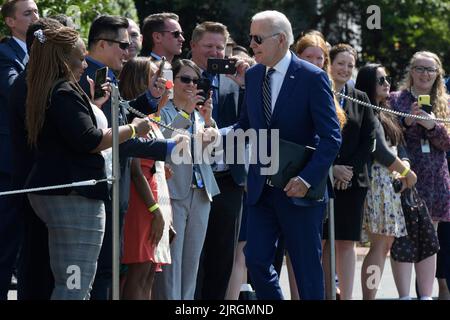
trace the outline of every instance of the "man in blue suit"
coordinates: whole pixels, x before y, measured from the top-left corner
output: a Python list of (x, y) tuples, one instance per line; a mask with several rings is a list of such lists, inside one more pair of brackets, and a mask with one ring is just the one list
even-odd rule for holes
[[(37, 6), (35, 2), (31, 0), (6, 0), (2, 6), (1, 11), (4, 20), (11, 33), (11, 37), (6, 39), (0, 45), (0, 156), (0, 192), (3, 191), (11, 190), (12, 186), (11, 181), (12, 165), (11, 160), (11, 142), (9, 124), (9, 112), (8, 107), (10, 90), (12, 85), (19, 74), (23, 71), (28, 60), (27, 50), (25, 42), (26, 37), (26, 33), (28, 26), (39, 18)], [(14, 206), (13, 198), (4, 196), (0, 198), (0, 300), (6, 300), (11, 278), (14, 263), (16, 259), (21, 236), (21, 220), (19, 214)]]
[[(341, 137), (329, 80), (323, 71), (309, 63), (298, 59), (288, 48), (293, 42), (292, 26), (285, 15), (276, 11), (265, 11), (256, 14), (252, 19), (250, 31), (251, 46), (258, 64), (248, 70), (245, 75), (245, 85), (244, 110), (236, 128), (260, 130), (279, 130), (279, 138), (304, 146), (314, 146), (316, 150), (310, 160), (300, 172), (288, 182), (284, 189), (273, 187), (269, 177), (261, 174), (262, 165), (260, 159), (250, 166), (248, 176), (248, 215), (247, 244), (245, 249), (246, 263), (250, 273), (258, 299), (283, 299), (278, 276), (272, 264), (278, 239), (281, 234), (285, 237), (287, 250), (292, 261), (300, 296), (303, 300), (324, 298), (324, 284), (321, 260), (321, 232), (327, 197), (320, 201), (303, 199), (310, 187), (316, 187), (326, 175), (340, 147)], [(258, 146), (262, 142), (271, 145), (270, 134), (262, 141), (258, 141)]]

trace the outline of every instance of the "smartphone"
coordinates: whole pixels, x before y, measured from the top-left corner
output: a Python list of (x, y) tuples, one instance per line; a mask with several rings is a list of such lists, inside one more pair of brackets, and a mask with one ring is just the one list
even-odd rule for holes
[(161, 77), (162, 75), (162, 71), (163, 71), (165, 66), (166, 60), (165, 56), (162, 56), (160, 61), (159, 68), (157, 72), (157, 77), (155, 78)]
[[(163, 69), (162, 72), (162, 78), (163, 78), (169, 81), (169, 80), (173, 82), (173, 71), (170, 69)], [(170, 89), (166, 89), (169, 93), (169, 99), (173, 99), (173, 87)]]
[(106, 66), (96, 70), (95, 76), (94, 95), (94, 100), (102, 97), (106, 94), (105, 93), (101, 86), (105, 83), (107, 82), (108, 68)]
[(418, 104), (420, 108), (429, 114), (431, 114), (432, 108), (432, 106), (430, 102), (430, 96), (428, 95), (419, 95), (418, 98)]
[[(197, 89), (203, 91), (199, 92), (199, 95), (203, 96), (205, 100), (208, 99), (208, 96), (211, 89), (211, 81), (207, 78), (200, 78), (197, 84)], [(203, 105), (203, 101), (199, 102), (198, 101), (197, 105)]]
[(207, 65), (207, 70), (209, 73), (216, 74), (235, 74), (236, 72), (236, 59), (228, 58), (223, 59), (217, 58), (208, 58)]

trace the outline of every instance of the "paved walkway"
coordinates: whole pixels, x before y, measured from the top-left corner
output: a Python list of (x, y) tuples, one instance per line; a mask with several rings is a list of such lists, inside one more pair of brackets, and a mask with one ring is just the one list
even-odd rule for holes
[[(387, 257), (383, 274), (377, 295), (377, 299), (398, 299), (398, 295), (391, 269), (391, 263)], [(357, 247), (357, 261), (355, 273), (353, 296), (353, 300), (362, 300), (361, 272), (362, 262), (369, 249), (364, 247)], [(290, 299), (289, 285), (286, 267), (283, 266), (281, 274), (280, 282), (285, 299)], [(410, 290), (411, 297), (415, 297), (415, 273), (413, 268)], [(438, 285), (436, 279), (433, 288), (433, 297), (438, 297)]]
[[(392, 274), (391, 265), (388, 257), (386, 261), (384, 272), (377, 295), (377, 299), (397, 299), (398, 295)], [(363, 259), (369, 248), (359, 247), (357, 249), (357, 260), (353, 295), (355, 300), (362, 300), (361, 278), (360, 278)], [(286, 266), (284, 264), (283, 266), (280, 278), (280, 284), (282, 288), (285, 299), (290, 300), (290, 295), (288, 279)], [(410, 289), (410, 295), (415, 298), (415, 284), (414, 286), (415, 273), (413, 269), (413, 272)], [(438, 285), (435, 279), (433, 290), (433, 297), (438, 297)], [(10, 291), (8, 296), (9, 300), (16, 300), (17, 296), (16, 291)]]

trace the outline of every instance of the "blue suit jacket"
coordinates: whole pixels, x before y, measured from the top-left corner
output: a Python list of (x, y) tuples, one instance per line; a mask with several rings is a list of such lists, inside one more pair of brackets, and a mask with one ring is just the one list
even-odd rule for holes
[[(305, 61), (298, 59), (292, 52), (292, 59), (288, 69), (273, 111), (269, 128), (279, 130), (279, 137), (297, 144), (312, 146), (316, 148), (313, 156), (306, 166), (298, 175), (314, 187), (325, 177), (339, 150), (341, 139), (339, 124), (336, 114), (329, 79), (324, 71)], [(236, 127), (245, 130), (250, 129), (268, 129), (263, 111), (262, 86), (266, 70), (265, 65), (257, 64), (248, 70), (246, 74), (246, 90), (244, 100), (244, 110)], [(267, 177), (261, 175), (261, 163), (258, 157), (257, 163), (250, 165), (248, 176), (248, 203), (252, 205), (257, 203), (260, 198)], [(312, 206), (320, 204), (320, 202), (298, 198), (292, 198), (293, 203), (304, 206)], [(261, 137), (258, 136), (258, 145)], [(270, 148), (270, 140), (267, 144)], [(269, 134), (267, 140), (271, 139)]]
[(11, 166), (11, 148), (9, 128), (9, 119), (10, 119), (8, 107), (10, 90), (12, 85), (17, 77), (25, 68), (26, 63), (24, 61), (26, 54), (19, 45), (13, 38), (10, 38), (0, 44), (0, 124), (0, 172), (3, 173), (10, 174), (12, 169)]

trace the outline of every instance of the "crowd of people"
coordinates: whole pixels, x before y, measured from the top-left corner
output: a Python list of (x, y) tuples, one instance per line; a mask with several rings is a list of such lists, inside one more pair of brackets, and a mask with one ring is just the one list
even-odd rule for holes
[[(91, 24), (86, 45), (70, 18), (63, 15), (41, 18), (34, 0), (6, 0), (0, 10), (11, 35), (0, 42), (0, 191), (60, 185), (94, 179), (102, 182), (0, 197), (0, 299), (6, 300), (13, 272), (17, 277), (18, 300), (107, 300), (112, 298), (112, 188), (107, 179), (112, 177), (112, 93), (118, 88), (121, 99), (118, 104), (120, 175), (119, 183), (120, 259), (120, 298), (136, 300), (237, 300), (243, 284), (251, 284), (257, 299), (284, 299), (278, 280), (285, 255), (292, 299), (315, 300), (330, 298), (331, 284), (337, 280), (340, 300), (352, 300), (356, 260), (356, 245), (366, 233), (371, 247), (362, 265), (361, 280), (364, 299), (376, 299), (377, 287), (367, 285), (375, 265), (382, 275), (386, 258), (396, 242), (398, 250), (390, 259), (400, 300), (409, 300), (412, 264), (415, 268), (418, 299), (431, 300), (434, 279), (438, 278), (440, 299), (450, 299), (450, 181), (448, 159), (450, 148), (450, 124), (435, 119), (450, 119), (449, 83), (439, 56), (429, 51), (418, 51), (412, 57), (397, 92), (392, 91), (389, 70), (380, 64), (362, 62), (355, 81), (352, 77), (359, 55), (349, 43), (330, 45), (319, 31), (307, 31), (295, 40), (290, 21), (279, 11), (261, 11), (251, 18), (249, 50), (233, 41), (225, 24), (206, 20), (195, 26), (191, 36), (189, 57), (181, 57), (185, 39), (177, 13), (150, 14), (140, 25), (127, 17), (100, 15)], [(256, 141), (225, 143), (238, 130), (277, 131), (280, 145), (313, 146), (313, 155), (278, 187), (270, 175), (262, 174), (266, 166), (261, 154), (251, 160), (252, 149), (274, 145), (270, 134), (258, 136)], [(410, 194), (426, 205), (425, 223), (414, 228), (405, 207)], [(327, 208), (328, 199), (334, 198), (336, 275), (330, 273), (330, 243)], [(236, 74), (214, 74), (208, 68), (208, 58), (233, 58)], [(419, 117), (398, 116), (364, 106), (352, 99)], [(97, 96), (96, 71), (107, 66), (107, 82), (100, 84), (101, 96)], [(418, 96), (430, 96), (431, 112), (426, 112), (418, 103)], [(247, 157), (245, 163), (225, 156), (239, 148)], [(419, 231), (422, 239), (406, 249), (403, 240), (415, 238)], [(149, 118), (136, 117), (130, 106)], [(218, 143), (228, 148), (210, 148)], [(174, 79), (165, 78), (169, 69)], [(179, 153), (186, 162), (177, 162)], [(200, 89), (206, 81), (209, 90)]]

